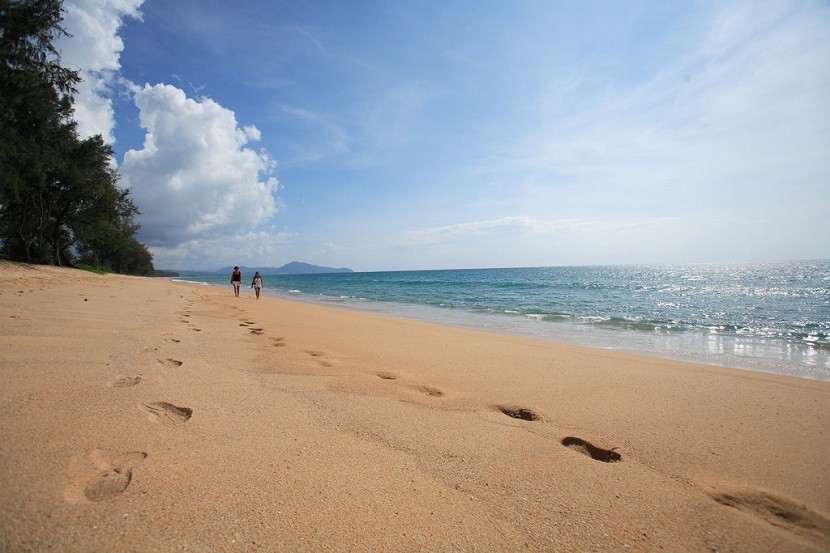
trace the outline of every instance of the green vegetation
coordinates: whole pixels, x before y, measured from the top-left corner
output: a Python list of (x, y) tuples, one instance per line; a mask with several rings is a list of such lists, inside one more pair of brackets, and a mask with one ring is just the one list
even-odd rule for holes
[(112, 162), (113, 151), (100, 135), (80, 140), (73, 118), (73, 94), (79, 79), (78, 73), (63, 67), (53, 41), (66, 32), (61, 28), (62, 8), (60, 0), (0, 0), (0, 161), (0, 256), (30, 263), (47, 263), (62, 266), (84, 264), (114, 272), (144, 275), (153, 275), (152, 255), (135, 237), (139, 226), (133, 221), (138, 212), (127, 191), (117, 188), (118, 175)]
[(98, 274), (105, 274), (108, 272), (104, 269), (100, 268), (89, 265), (78, 263), (76, 266), (77, 269), (79, 269), (91, 272)]

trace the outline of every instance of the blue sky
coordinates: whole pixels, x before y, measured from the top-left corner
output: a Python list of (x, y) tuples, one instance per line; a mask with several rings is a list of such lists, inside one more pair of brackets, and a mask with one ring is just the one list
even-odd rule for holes
[(68, 38), (62, 41), (65, 62), (82, 70), (87, 79), (78, 96), (76, 115), (83, 133), (102, 133), (113, 144), (121, 177), (142, 212), (140, 237), (151, 249), (156, 267), (210, 269), (234, 264), (276, 266), (294, 260), (364, 270), (779, 260), (830, 258), (830, 3), (810, 2), (326, 1), (312, 2), (176, 0), (66, 1)]

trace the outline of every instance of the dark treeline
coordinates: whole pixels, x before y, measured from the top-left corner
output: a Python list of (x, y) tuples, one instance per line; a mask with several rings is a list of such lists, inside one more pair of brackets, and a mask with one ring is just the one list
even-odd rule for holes
[(121, 273), (148, 275), (153, 273), (152, 255), (135, 237), (139, 226), (133, 221), (138, 211), (127, 190), (120, 190), (111, 147), (99, 135), (80, 140), (73, 117), (73, 95), (79, 79), (78, 73), (61, 66), (59, 53), (54, 46), (55, 39), (66, 34), (62, 26), (62, 4), (60, 0), (0, 0), (0, 188), (0, 254), (7, 259), (64, 266), (83, 264)]

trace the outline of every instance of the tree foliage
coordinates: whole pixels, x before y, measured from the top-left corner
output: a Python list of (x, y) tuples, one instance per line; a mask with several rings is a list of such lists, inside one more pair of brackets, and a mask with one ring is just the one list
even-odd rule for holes
[(127, 191), (117, 188), (118, 175), (112, 167), (112, 149), (98, 136), (80, 140), (73, 119), (73, 94), (79, 79), (77, 72), (63, 67), (53, 41), (66, 34), (61, 26), (62, 14), (61, 0), (0, 0), (0, 179), (0, 250), (5, 256), (29, 262), (72, 266), (77, 260), (119, 272), (138, 274), (153, 274), (152, 258), (148, 250), (134, 238), (139, 226), (133, 222), (138, 212)]

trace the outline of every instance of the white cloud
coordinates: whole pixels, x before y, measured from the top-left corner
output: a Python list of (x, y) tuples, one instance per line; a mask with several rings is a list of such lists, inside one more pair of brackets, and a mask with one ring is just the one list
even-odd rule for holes
[(264, 266), (279, 266), (285, 263), (285, 251), (296, 235), (286, 230), (267, 229), (217, 238), (196, 238), (171, 246), (149, 247), (154, 259), (154, 265), (159, 268), (174, 269), (201, 269), (214, 270), (224, 266), (233, 265)]
[(201, 239), (213, 239), (223, 236), (236, 236), (263, 224), (280, 209), (274, 194), (278, 188), (277, 180), (269, 175), (275, 165), (265, 151), (257, 152), (245, 146), (260, 135), (254, 126), (239, 128), (233, 112), (207, 98), (198, 101), (187, 97), (183, 91), (171, 85), (159, 84), (154, 86), (147, 85), (135, 91), (135, 102), (140, 111), (141, 126), (147, 130), (142, 150), (127, 150), (120, 171), (124, 184), (131, 189), (131, 194), (142, 213), (138, 221), (143, 225), (138, 236), (151, 247), (174, 247)]
[(140, 18), (138, 8), (144, 0), (77, 0), (63, 4), (65, 12), (63, 24), (70, 37), (62, 37), (56, 44), (62, 53), (61, 62), (66, 66), (79, 70), (82, 79), (75, 97), (75, 119), (78, 124), (78, 132), (83, 138), (100, 133), (106, 142), (113, 143), (114, 139), (112, 132), (115, 125), (112, 103), (109, 97), (116, 73), (120, 68), (120, 54), (124, 46), (117, 33), (125, 17)]
[(440, 227), (414, 230), (407, 233), (404, 242), (412, 244), (429, 244), (449, 241), (458, 238), (468, 236), (482, 236), (496, 233), (503, 235), (508, 232), (516, 232), (529, 236), (543, 236), (569, 232), (592, 233), (609, 233), (638, 228), (655, 224), (662, 221), (645, 221), (626, 223), (612, 223), (604, 221), (591, 221), (576, 219), (542, 220), (524, 216), (510, 216), (497, 219), (454, 224)]
[(294, 155), (294, 162), (303, 163), (310, 163), (330, 156), (348, 153), (350, 139), (343, 127), (332, 122), (322, 115), (305, 109), (287, 105), (283, 105), (280, 109), (284, 113), (290, 116), (303, 132), (314, 138), (309, 141), (314, 146), (310, 148), (305, 148)]
[(271, 175), (274, 164), (266, 152), (253, 150), (248, 145), (261, 139), (261, 132), (253, 125), (241, 126), (237, 124), (234, 113), (209, 99), (193, 100), (177, 87), (163, 84), (139, 87), (120, 77), (120, 57), (124, 45), (118, 33), (125, 17), (142, 18), (138, 10), (144, 0), (75, 0), (64, 3), (64, 27), (71, 36), (62, 38), (58, 44), (63, 64), (79, 70), (82, 79), (75, 98), (75, 117), (81, 137), (101, 134), (106, 142), (113, 143), (115, 122), (111, 97), (116, 84), (131, 88), (146, 135), (142, 149), (128, 151), (120, 168), (121, 184), (127, 187), (142, 214), (138, 219), (142, 226), (138, 237), (149, 246), (157, 265), (170, 267), (223, 265), (244, 250), (250, 258), (236, 262), (254, 262), (259, 258), (274, 258), (275, 248), (291, 239), (289, 233), (258, 230), (280, 207), (274, 193), (279, 185)]
[[(779, 9), (777, 4), (734, 3), (718, 8), (701, 32), (679, 41), (675, 62), (637, 80), (608, 80), (597, 86), (587, 71), (579, 82), (566, 82), (553, 70), (549, 84), (540, 88), (533, 115), (536, 121), (507, 134), (485, 168), (515, 175), (521, 171), (536, 176), (541, 182), (564, 181), (625, 195), (633, 188), (639, 196), (658, 195), (664, 190), (663, 177), (669, 173), (677, 185), (717, 190), (738, 184), (769, 187), (782, 187), (796, 174), (811, 168), (816, 183), (823, 182), (828, 167), (826, 154), (830, 112), (826, 98), (830, 83), (827, 60), (830, 55), (826, 14), (804, 5)], [(698, 193), (696, 197), (717, 200), (717, 195)], [(563, 117), (563, 105), (573, 109)]]

